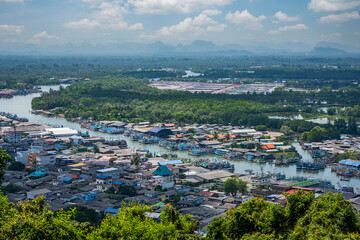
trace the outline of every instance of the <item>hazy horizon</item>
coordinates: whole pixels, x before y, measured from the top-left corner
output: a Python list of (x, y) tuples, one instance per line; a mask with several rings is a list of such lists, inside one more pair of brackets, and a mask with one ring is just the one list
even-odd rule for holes
[(254, 43), (267, 43), (271, 45), (280, 45), (284, 43), (303, 44), (311, 47), (320, 42), (333, 42), (345, 45), (360, 46), (360, 0), (315, 0), (297, 1), (275, 0), (171, 0), (65, 0), (61, 1), (31, 0), (0, 0), (0, 42), (1, 46), (32, 45), (41, 47), (71, 44), (79, 45), (86, 43), (93, 45), (106, 45), (127, 43), (131, 42), (146, 44), (160, 41), (168, 45), (175, 46), (179, 44), (187, 45), (196, 40), (211, 41), (218, 45), (234, 44), (245, 45), (250, 45)]

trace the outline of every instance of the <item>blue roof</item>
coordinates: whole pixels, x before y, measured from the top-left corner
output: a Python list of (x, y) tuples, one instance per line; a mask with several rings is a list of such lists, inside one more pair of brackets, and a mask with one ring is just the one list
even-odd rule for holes
[(114, 182), (114, 184), (121, 185), (126, 185), (124, 183), (120, 182)]
[(119, 209), (109, 208), (108, 208), (104, 211), (107, 213), (115, 214), (119, 212)]
[(103, 175), (98, 175), (97, 178), (104, 179), (108, 178), (110, 176), (106, 175), (105, 175), (101, 174)]
[(65, 178), (61, 178), (59, 179), (65, 182), (71, 181), (74, 179), (71, 177), (63, 177)]
[(28, 176), (33, 177), (40, 177), (45, 175), (47, 174), (41, 171), (36, 171), (32, 173)]
[(169, 160), (167, 161), (161, 161), (157, 163), (161, 165), (174, 164), (182, 164), (183, 163), (182, 160)]
[(342, 160), (338, 162), (341, 164), (342, 164), (350, 166), (359, 167), (360, 165), (360, 161), (350, 160)]
[(86, 178), (90, 175), (82, 174), (78, 176), (81, 178)]
[(271, 194), (273, 195), (268, 195), (267, 198), (273, 198), (279, 195), (277, 194)]
[(173, 173), (168, 169), (166, 165), (160, 165), (159, 163), (159, 167), (153, 172), (154, 175), (158, 175), (163, 176), (172, 175)]

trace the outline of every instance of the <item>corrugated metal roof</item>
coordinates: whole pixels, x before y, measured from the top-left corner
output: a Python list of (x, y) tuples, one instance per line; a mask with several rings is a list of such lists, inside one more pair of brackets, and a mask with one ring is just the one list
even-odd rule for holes
[(169, 160), (167, 161), (161, 161), (157, 163), (161, 165), (174, 164), (182, 164), (183, 163), (182, 160)]
[(105, 179), (109, 177), (108, 175), (99, 175), (95, 178), (104, 179)]
[(347, 165), (351, 166), (358, 167), (360, 166), (360, 161), (350, 160), (347, 159), (339, 161), (340, 164)]

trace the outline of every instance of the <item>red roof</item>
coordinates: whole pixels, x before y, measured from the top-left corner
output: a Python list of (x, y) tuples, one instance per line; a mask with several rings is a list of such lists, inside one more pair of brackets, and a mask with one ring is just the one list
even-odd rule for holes
[(66, 177), (77, 178), (79, 176), (73, 175), (68, 174), (66, 175), (64, 176)]

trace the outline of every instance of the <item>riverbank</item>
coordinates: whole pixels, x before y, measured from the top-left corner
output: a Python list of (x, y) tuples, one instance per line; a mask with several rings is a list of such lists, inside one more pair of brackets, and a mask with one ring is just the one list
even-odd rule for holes
[[(244, 160), (230, 160), (229, 162), (234, 165), (235, 173), (245, 174), (248, 169), (252, 170), (254, 172), (277, 172), (286, 173), (286, 176), (290, 178), (301, 178), (318, 179), (330, 181), (337, 189), (340, 182), (340, 178), (335, 172), (331, 172), (331, 168), (327, 167), (324, 171), (316, 172), (297, 171), (295, 165), (276, 166), (272, 164), (264, 163), (260, 164)], [(31, 113), (31, 100), (35, 97), (40, 96), (40, 92), (25, 96), (17, 96), (11, 99), (0, 99), (0, 111), (10, 112), (19, 116), (27, 118), (31, 121), (54, 126), (62, 126), (71, 128), (81, 132), (87, 131), (81, 125), (73, 122), (70, 122), (63, 118), (57, 117), (49, 117), (42, 115), (36, 115)], [(130, 140), (130, 137), (124, 136), (121, 134), (114, 135), (100, 132), (88, 131), (91, 137), (92, 136), (102, 137), (109, 140), (113, 139), (123, 139), (127, 141), (129, 149), (144, 149), (145, 145), (138, 142), (134, 142)], [(202, 157), (192, 156), (188, 156), (187, 152), (179, 151), (172, 151), (161, 147), (156, 144), (147, 144), (146, 149), (153, 153), (160, 153), (177, 154), (179, 158), (189, 158), (195, 160), (199, 159)], [(296, 142), (292, 144), (300, 155), (305, 159), (312, 160), (312, 156), (307, 151), (302, 149), (299, 143)], [(346, 183), (347, 186), (360, 186), (360, 179), (356, 178), (351, 178), (349, 182)], [(50, 88), (57, 90), (60, 85), (53, 85), (51, 86), (41, 86), (44, 92), (49, 91)], [(221, 161), (224, 158), (217, 156), (212, 156), (208, 159)], [(64, 88), (69, 85), (63, 85)]]

